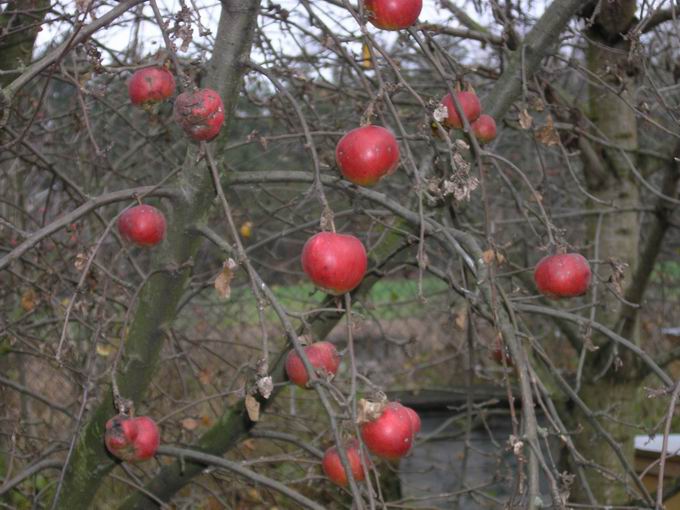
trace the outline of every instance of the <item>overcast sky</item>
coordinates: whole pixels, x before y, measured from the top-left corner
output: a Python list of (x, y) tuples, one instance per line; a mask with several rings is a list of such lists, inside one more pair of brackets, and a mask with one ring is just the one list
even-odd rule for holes
[[(326, 17), (326, 21), (340, 32), (344, 30), (355, 31), (357, 27), (355, 22), (345, 10), (326, 3), (321, 0), (316, 0), (313, 5), (323, 7), (318, 9), (318, 14)], [(132, 23), (126, 26), (109, 28), (97, 34), (97, 38), (114, 50), (124, 50), (132, 39)], [(203, 25), (215, 32), (220, 9), (218, 0), (194, 0), (195, 4), (200, 7), (200, 20)], [(424, 0), (423, 9), (419, 19), (422, 22), (448, 22), (457, 25), (455, 21), (451, 22), (451, 12), (439, 8), (439, 0)], [(144, 53), (153, 53), (163, 39), (157, 26), (152, 23), (144, 23), (140, 30)], [(66, 23), (55, 22), (47, 25), (38, 38), (39, 48), (52, 41), (60, 39), (70, 28)], [(281, 33), (276, 24), (271, 23), (264, 27), (272, 41), (278, 46), (288, 50), (292, 48), (288, 35)], [(177, 12), (180, 8), (180, 0), (157, 0), (163, 12)], [(290, 11), (297, 12), (301, 15), (305, 12), (300, 6), (299, 0), (278, 0), (278, 4)], [(544, 1), (533, 2), (538, 13), (544, 9)], [(482, 22), (489, 21), (472, 10), (471, 15)], [(194, 37), (197, 42), (203, 42), (197, 30), (194, 25)], [(462, 0), (453, 0), (461, 7), (472, 4)], [(97, 9), (97, 15), (101, 15), (111, 7), (103, 7)], [(151, 8), (146, 4), (144, 11), (148, 16), (152, 15)], [(394, 34), (382, 32), (381, 37), (394, 38)], [(72, 12), (76, 11), (76, 1), (73, 0)], [(190, 0), (185, 0), (186, 4), (191, 5)]]

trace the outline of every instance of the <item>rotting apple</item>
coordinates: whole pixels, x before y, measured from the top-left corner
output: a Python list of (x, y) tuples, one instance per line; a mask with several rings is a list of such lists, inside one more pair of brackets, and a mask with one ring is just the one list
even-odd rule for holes
[(128, 209), (122, 213), (118, 219), (117, 225), (120, 234), (128, 241), (138, 245), (147, 247), (156, 245), (164, 239), (166, 230), (166, 221), (162, 212), (153, 206), (143, 204)]
[(105, 426), (105, 444), (108, 451), (117, 458), (129, 462), (136, 462), (146, 460), (154, 456), (160, 443), (160, 436), (158, 428), (154, 420), (146, 416), (142, 416), (134, 418), (126, 415), (119, 414), (108, 420)]
[(382, 126), (368, 125), (351, 130), (343, 136), (336, 146), (336, 161), (343, 176), (348, 180), (358, 185), (367, 186), (375, 185), (381, 178), (392, 173), (398, 167), (400, 154), (398, 143), (392, 132)]
[(175, 81), (174, 77), (170, 71), (163, 67), (147, 67), (136, 71), (129, 80), (128, 85), (128, 92), (130, 100), (133, 104), (144, 107), (163, 101), (171, 97), (175, 92)]
[(175, 119), (189, 137), (195, 141), (212, 141), (219, 133), (225, 118), (223, 103), (218, 93), (211, 89), (206, 88), (193, 91), (182, 92), (175, 101), (174, 110)]
[[(326, 372), (330, 377), (336, 374), (340, 364), (340, 357), (334, 345), (330, 342), (322, 341), (304, 347), (304, 351), (311, 365), (318, 371)], [(309, 377), (301, 358), (295, 350), (291, 350), (286, 357), (285, 366), (286, 373), (289, 379), (295, 384), (303, 388), (307, 387)]]
[(368, 262), (365, 248), (359, 239), (351, 235), (347, 235), (330, 232), (320, 232), (307, 240), (303, 248), (301, 259), (303, 270), (317, 287), (330, 294), (340, 295), (350, 291), (359, 285), (365, 274)]
[(548, 297), (555, 298), (574, 297), (586, 294), (591, 280), (591, 270), (587, 259), (578, 253), (566, 253), (547, 256), (540, 260), (535, 269), (534, 274), (535, 283), (540, 293)]
[[(481, 105), (477, 96), (474, 92), (466, 91), (458, 91), (456, 96), (469, 123), (472, 123), (478, 119), (481, 113)], [(450, 92), (441, 100), (441, 104), (447, 108), (447, 116), (445, 122), (450, 128), (463, 129), (463, 123), (456, 108)]]
[(413, 443), (415, 432), (413, 418), (407, 408), (396, 402), (387, 402), (379, 415), (373, 419), (369, 419), (360, 425), (361, 436), (369, 451), (380, 457), (390, 460), (397, 460), (409, 452)]
[(471, 124), (472, 131), (479, 142), (484, 143), (488, 143), (494, 140), (497, 135), (497, 128), (496, 123), (493, 117), (487, 114), (483, 114), (478, 117), (478, 119)]
[[(337, 485), (344, 487), (348, 486), (348, 479), (347, 474), (344, 468), (337, 448), (334, 446), (327, 449), (323, 457), (322, 464), (323, 471), (330, 480)], [(361, 456), (359, 442), (355, 439), (351, 439), (344, 444), (345, 452), (349, 463), (353, 478), (357, 481), (365, 480), (365, 476), (361, 461)]]
[(395, 30), (406, 29), (415, 23), (422, 9), (422, 0), (364, 0), (364, 6), (367, 11), (368, 19), (375, 27), (385, 30)]

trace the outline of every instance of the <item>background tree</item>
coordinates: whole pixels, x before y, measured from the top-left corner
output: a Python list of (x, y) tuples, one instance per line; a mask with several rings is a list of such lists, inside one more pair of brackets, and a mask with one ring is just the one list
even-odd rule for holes
[[(390, 33), (367, 24), (364, 6), (341, 0), (282, 2), (227, 0), (221, 2), (89, 1), (1, 2), (0, 77), (2, 96), (0, 237), (2, 285), (0, 497), (6, 506), (65, 508), (148, 508), (171, 502), (179, 506), (330, 508), (416, 507), (420, 500), (392, 491), (388, 465), (378, 462), (367, 482), (350, 481), (346, 492), (314, 482), (323, 448), (357, 433), (357, 400), (387, 391), (465, 388), (466, 405), (446, 414), (465, 441), (457, 490), (442, 497), (444, 507), (502, 503), (493, 494), (502, 484), (510, 507), (629, 505), (652, 507), (678, 488), (665, 486), (662, 469), (656, 495), (644, 486), (633, 464), (635, 434), (669, 434), (679, 391), (672, 365), (680, 354), (661, 328), (676, 326), (678, 301), (677, 26), (674, 2), (558, 0), (551, 2), (428, 2), (415, 27)], [(143, 111), (129, 103), (125, 84), (133, 70), (153, 64), (171, 68), (180, 91), (209, 86), (223, 98), (226, 121), (219, 138), (192, 144), (174, 121), (171, 101)], [(338, 298), (315, 292), (298, 267), (304, 240), (322, 229), (360, 236), (369, 251), (369, 272), (355, 292)], [(400, 170), (369, 189), (340, 178), (334, 147), (344, 133), (368, 122), (389, 127), (400, 141)], [(138, 465), (117, 462), (104, 448), (104, 424), (128, 401), (161, 424), (162, 445), (157, 460)], [(492, 384), (508, 397), (502, 414), (513, 434), (495, 443), (500, 466), (489, 484), (470, 483), (471, 433), (484, 420), (488, 405), (475, 400), (479, 388)], [(574, 250), (588, 257), (595, 277), (586, 296), (559, 302), (537, 295), (530, 271), (544, 255)], [(342, 349), (344, 366), (333, 382), (315, 377), (308, 392), (286, 385), (282, 361), (289, 350), (328, 337)], [(444, 94), (473, 89), (498, 125), (499, 139), (483, 146), (469, 129), (447, 129), (438, 106)], [(167, 238), (155, 249), (139, 249), (122, 240), (115, 225), (120, 212), (140, 201), (159, 207), (168, 219)], [(497, 367), (488, 357), (497, 349), (508, 353)], [(438, 439), (427, 426), (419, 444)]]

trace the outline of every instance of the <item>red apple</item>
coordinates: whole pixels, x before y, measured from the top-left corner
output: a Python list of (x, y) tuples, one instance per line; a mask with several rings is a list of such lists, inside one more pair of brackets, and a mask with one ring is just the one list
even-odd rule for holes
[(421, 432), (421, 420), (419, 416), (415, 410), (406, 406), (403, 406), (407, 412), (411, 420), (414, 436)]
[(407, 28), (415, 23), (422, 9), (422, 0), (364, 0), (364, 6), (367, 12), (368, 18), (371, 23), (378, 28), (385, 30), (398, 30)]
[(144, 106), (162, 101), (171, 97), (175, 91), (175, 81), (171, 72), (162, 67), (149, 67), (138, 70), (133, 74), (128, 83), (128, 91), (131, 102), (136, 105)]
[[(311, 365), (318, 371), (324, 371), (331, 376), (336, 374), (340, 363), (340, 357), (335, 347), (332, 343), (323, 341), (315, 343), (305, 347), (304, 350)], [(309, 380), (309, 377), (300, 356), (292, 349), (288, 354), (285, 363), (285, 369), (288, 377), (292, 382), (301, 387), (305, 388)]]
[(581, 255), (577, 253), (566, 253), (553, 255), (544, 257), (536, 266), (534, 274), (534, 279), (539, 292), (549, 297), (558, 298), (579, 296), (586, 293), (591, 281), (591, 271), (588, 261)]
[[(345, 470), (342, 464), (341, 459), (336, 447), (330, 447), (325, 453), (322, 462), (322, 467), (324, 472), (329, 479), (337, 485), (345, 487), (348, 485), (348, 478)], [(344, 444), (345, 451), (352, 473), (353, 478), (357, 481), (365, 480), (364, 471), (362, 467), (360, 448), (358, 441), (353, 439)]]
[(391, 460), (396, 460), (407, 454), (412, 446), (415, 433), (413, 418), (404, 406), (395, 402), (388, 402), (379, 417), (373, 420), (363, 423), (360, 427), (362, 438), (368, 449), (377, 456)]
[(118, 219), (118, 229), (123, 238), (131, 242), (140, 246), (153, 246), (161, 242), (165, 238), (166, 225), (166, 221), (163, 213), (154, 207), (149, 205), (139, 205), (128, 209), (122, 213)]
[(360, 240), (353, 236), (327, 232), (320, 232), (309, 239), (304, 245), (301, 258), (303, 270), (317, 287), (326, 292), (335, 295), (340, 295), (350, 291), (357, 287), (362, 280), (366, 271), (368, 262), (365, 249)]
[(105, 428), (105, 445), (109, 452), (116, 457), (127, 462), (136, 462), (146, 460), (154, 456), (160, 443), (160, 435), (157, 425), (151, 418), (144, 416), (133, 418), (126, 415), (118, 415), (107, 421)]
[(343, 176), (348, 180), (358, 185), (371, 186), (377, 183), (382, 177), (391, 173), (395, 170), (399, 162), (399, 147), (396, 139), (391, 131), (379, 126), (369, 125), (354, 129), (343, 136), (336, 147), (336, 161)]
[(209, 141), (215, 138), (219, 133), (224, 120), (224, 108), (222, 100), (216, 91), (205, 88), (180, 94), (176, 99), (174, 109), (175, 119), (189, 137), (195, 141)]
[[(478, 98), (475, 93), (466, 91), (461, 91), (456, 93), (457, 98), (467, 119), (470, 123), (474, 122), (481, 115), (481, 105)], [(450, 127), (458, 129), (463, 129), (463, 123), (454, 104), (451, 94), (447, 94), (440, 103), (447, 108), (448, 114), (446, 120), (446, 124)]]
[(485, 114), (481, 114), (477, 120), (472, 123), (472, 131), (479, 142), (484, 143), (488, 143), (492, 141), (496, 138), (497, 132), (496, 122), (492, 116)]

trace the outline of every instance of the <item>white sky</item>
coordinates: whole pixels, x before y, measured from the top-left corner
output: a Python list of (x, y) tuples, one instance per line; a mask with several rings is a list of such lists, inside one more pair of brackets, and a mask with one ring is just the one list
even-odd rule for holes
[[(357, 24), (345, 10), (326, 3), (321, 0), (316, 0), (312, 4), (318, 8), (316, 12), (331, 26), (338, 29), (341, 36), (343, 30), (356, 31)], [(111, 27), (99, 32), (97, 38), (111, 48), (117, 50), (122, 50), (127, 47), (133, 36), (133, 24), (117, 27)], [(194, 0), (194, 4), (200, 7), (200, 20), (203, 25), (215, 32), (219, 15), (220, 3), (216, 0)], [(424, 0), (423, 9), (419, 18), (420, 22), (446, 22), (452, 18), (450, 11), (439, 8), (439, 0)], [(158, 45), (163, 43), (159, 28), (153, 23), (143, 23), (140, 32), (144, 47), (142, 54), (154, 52)], [(38, 35), (38, 50), (51, 41), (59, 41), (70, 29), (68, 24), (61, 22), (46, 25), (44, 30)], [(274, 43), (285, 49), (293, 49), (287, 35), (281, 32), (276, 24), (268, 24), (267, 33)], [(300, 16), (304, 16), (304, 10), (300, 5), (299, 0), (278, 0), (278, 4)], [(157, 0), (162, 13), (177, 12), (180, 8), (180, 0)], [(482, 23), (489, 22), (488, 12), (480, 16), (475, 11), (470, 11), (470, 15)], [(539, 12), (543, 10), (545, 2), (537, 0), (535, 9)], [(202, 42), (196, 25), (194, 25), (194, 38), (196, 42)], [(389, 39), (396, 39), (396, 34), (383, 32), (380, 36)], [(111, 7), (99, 7), (95, 13), (100, 16)], [(453, 0), (457, 5), (463, 7), (467, 4), (467, 0)], [(144, 9), (145, 15), (152, 16), (152, 10), (147, 4)], [(71, 12), (76, 13), (76, 2), (73, 0)], [(307, 24), (306, 17), (300, 20), (303, 25)], [(185, 0), (186, 5), (191, 5), (191, 0)], [(188, 52), (194, 52), (196, 48), (190, 48)], [(457, 22), (453, 20), (453, 26), (458, 26)], [(356, 5), (356, 0), (351, 1)]]

